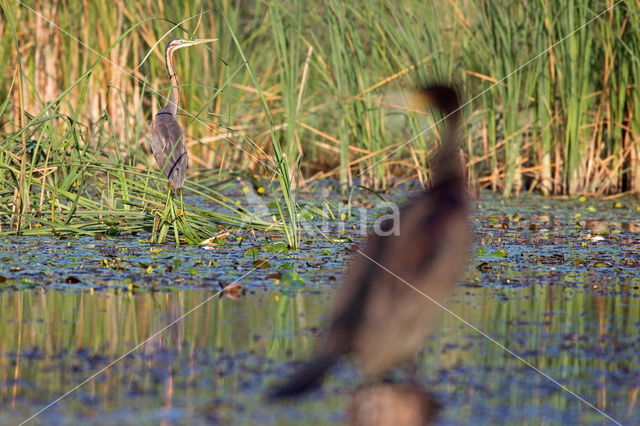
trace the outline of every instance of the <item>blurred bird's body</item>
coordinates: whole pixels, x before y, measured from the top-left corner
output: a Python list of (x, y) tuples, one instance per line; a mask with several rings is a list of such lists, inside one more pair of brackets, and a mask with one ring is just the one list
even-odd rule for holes
[(442, 308), (432, 302), (444, 303), (463, 270), (469, 239), (465, 198), (452, 195), (452, 185), (465, 192), (464, 182), (449, 181), (434, 187), (400, 211), (400, 226), (398, 235), (382, 236), (371, 236), (359, 259), (353, 261), (350, 272), (337, 292), (334, 310), (336, 314), (328, 338), (329, 347), (347, 345), (366, 375), (372, 377), (382, 376), (389, 368), (413, 357), (423, 345), (432, 325), (442, 313)]
[(319, 384), (326, 371), (337, 362), (342, 355), (351, 355), (368, 378), (379, 378), (397, 365), (414, 357), (422, 347), (427, 336), (442, 310), (441, 304), (445, 302), (463, 271), (470, 238), (468, 218), (466, 179), (460, 163), (459, 150), (459, 103), (456, 92), (446, 87), (431, 87), (421, 92), (446, 115), (447, 130), (434, 167), (433, 185), (402, 209), (399, 215), (399, 232), (387, 236), (371, 235), (364, 248), (351, 263), (347, 274), (335, 297), (332, 319), (326, 338), (318, 345), (315, 356), (287, 382), (274, 388), (270, 395), (274, 397), (288, 397), (304, 392)]

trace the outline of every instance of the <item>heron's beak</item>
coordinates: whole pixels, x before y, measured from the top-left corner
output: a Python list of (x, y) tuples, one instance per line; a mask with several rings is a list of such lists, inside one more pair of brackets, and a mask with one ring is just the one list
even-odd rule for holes
[(184, 47), (197, 45), (210, 42), (214, 42), (218, 40), (219, 39), (216, 38), (212, 39), (194, 39), (186, 41), (183, 45), (179, 47)]

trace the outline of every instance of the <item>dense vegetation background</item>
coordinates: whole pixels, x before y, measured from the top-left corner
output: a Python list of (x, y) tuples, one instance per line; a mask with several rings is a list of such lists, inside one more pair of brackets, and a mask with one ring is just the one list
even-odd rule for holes
[(392, 92), (426, 81), (455, 81), (470, 104), (465, 106), (466, 132), (464, 151), (471, 187), (490, 188), (509, 196), (528, 189), (548, 194), (606, 194), (640, 190), (640, 121), (638, 113), (640, 70), (640, 1), (480, 0), (450, 0), (443, 2), (366, 0), (349, 2), (330, 0), (161, 2), (156, 0), (128, 1), (2, 0), (0, 71), (5, 83), (0, 88), (0, 228), (10, 229), (57, 224), (57, 229), (72, 227), (78, 212), (94, 212), (98, 224), (109, 213), (136, 219), (162, 200), (165, 183), (149, 154), (145, 136), (150, 118), (164, 104), (168, 86), (163, 55), (164, 44), (173, 37), (219, 37), (217, 44), (178, 51), (176, 63), (183, 90), (180, 118), (188, 136), (192, 170), (188, 191), (220, 201), (208, 182), (234, 173), (280, 179), (283, 198), (288, 199), (287, 185), (300, 186), (318, 178), (335, 177), (345, 186), (359, 183), (378, 190), (407, 179), (428, 180), (430, 155), (436, 145), (434, 117), (398, 105)]

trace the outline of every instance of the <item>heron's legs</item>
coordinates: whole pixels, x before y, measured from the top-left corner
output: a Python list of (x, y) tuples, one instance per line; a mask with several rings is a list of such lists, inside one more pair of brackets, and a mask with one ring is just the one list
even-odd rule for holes
[(166, 198), (164, 207), (162, 210), (158, 209), (152, 209), (151, 212), (153, 216), (159, 217), (163, 216), (166, 212), (168, 207), (172, 188), (171, 184), (169, 184), (168, 187), (167, 197)]
[(167, 197), (165, 203), (165, 211), (169, 203), (170, 199), (172, 190), (173, 189), (171, 183), (168, 184), (168, 188)]
[(151, 238), (152, 242), (161, 243), (165, 242), (167, 233), (173, 228), (176, 245), (180, 246), (180, 238), (179, 234), (182, 233), (190, 244), (199, 243), (199, 238), (196, 232), (190, 226), (186, 217), (182, 188), (175, 188), (180, 197), (180, 204), (179, 208), (171, 193), (174, 188), (169, 184), (165, 205), (163, 211), (157, 210), (153, 210), (154, 218), (154, 225)]
[(162, 210), (158, 209), (153, 209), (151, 213), (155, 216), (162, 216), (166, 213), (168, 208), (172, 190), (172, 187), (170, 183), (168, 186), (167, 196), (166, 196), (164, 208)]
[(184, 189), (180, 188), (178, 190), (180, 198), (180, 211), (178, 215), (180, 216), (180, 215), (186, 218), (186, 212), (184, 207), (183, 194), (183, 190)]
[(163, 231), (164, 226), (165, 228), (169, 222), (173, 222), (172, 214), (173, 208), (171, 201), (172, 186), (169, 182), (164, 208), (162, 210), (158, 209), (151, 210), (154, 217), (154, 222), (152, 231), (151, 242), (154, 243), (163, 243), (165, 238), (163, 235), (166, 235), (166, 231)]

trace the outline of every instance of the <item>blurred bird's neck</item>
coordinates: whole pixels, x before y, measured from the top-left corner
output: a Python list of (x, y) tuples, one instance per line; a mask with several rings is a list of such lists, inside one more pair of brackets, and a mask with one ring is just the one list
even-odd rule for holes
[(447, 123), (447, 130), (440, 149), (435, 160), (434, 169), (434, 184), (450, 181), (454, 179), (460, 178), (464, 179), (464, 172), (460, 153), (461, 139), (459, 112), (454, 112), (446, 119)]
[(173, 61), (173, 49), (170, 48), (165, 51), (165, 60), (167, 71), (171, 85), (171, 87), (168, 101), (164, 109), (164, 110), (170, 112), (174, 117), (177, 113), (178, 105), (180, 97), (179, 82), (177, 76), (175, 72)]

